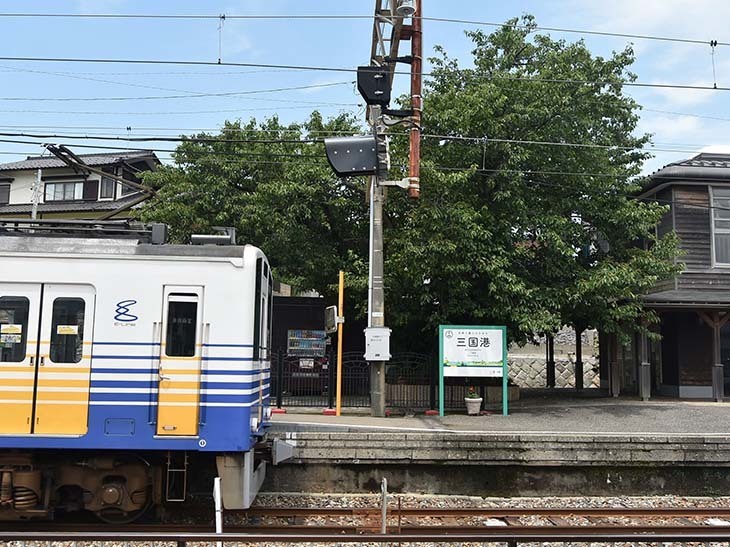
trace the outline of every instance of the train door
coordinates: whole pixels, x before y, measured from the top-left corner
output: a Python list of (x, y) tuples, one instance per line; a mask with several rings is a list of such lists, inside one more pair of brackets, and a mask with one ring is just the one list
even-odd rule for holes
[(91, 366), (91, 353), (94, 319), (95, 290), (90, 286), (76, 285), (44, 284), (43, 290), (40, 325), (40, 337), (38, 348), (34, 427), (33, 432), (39, 434), (83, 434), (87, 432)]
[(0, 284), (0, 402), (2, 409), (0, 416), (0, 434), (30, 434), (31, 430), (35, 377), (35, 369), (38, 340), (39, 307), (41, 291), (41, 286), (37, 284)]
[(257, 276), (255, 296), (256, 300), (255, 305), (254, 322), (255, 326), (253, 350), (254, 366), (258, 371), (257, 417), (257, 424), (261, 424), (263, 420), (265, 390), (268, 383), (267, 379), (270, 375), (271, 315), (273, 300), (273, 282), (269, 266), (263, 259), (259, 258), (257, 262)]
[(201, 349), (202, 345), (201, 334), (203, 295), (203, 287), (179, 286), (166, 286), (164, 290), (164, 299), (161, 338), (161, 353), (159, 367), (157, 435), (194, 436), (198, 434), (200, 394)]
[(88, 413), (95, 290), (89, 285), (23, 284), (0, 284), (0, 399), (3, 405), (3, 412), (0, 418), (0, 434), (52, 434), (82, 435), (88, 430)]

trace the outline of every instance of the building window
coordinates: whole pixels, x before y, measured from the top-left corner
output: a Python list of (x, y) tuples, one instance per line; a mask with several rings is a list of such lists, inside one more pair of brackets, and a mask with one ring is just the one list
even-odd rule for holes
[(713, 210), (712, 208), (714, 249), (714, 259), (716, 263), (723, 264), (730, 264), (730, 188), (713, 188), (711, 190)]
[(10, 188), (10, 183), (0, 183), (0, 205), (4, 205), (9, 204)]
[(115, 199), (116, 180), (106, 177), (102, 177), (101, 181), (100, 190), (100, 199)]
[[(127, 196), (131, 194), (139, 192), (138, 189), (130, 185), (122, 184), (121, 187), (121, 196)], [(122, 178), (129, 181), (139, 184), (140, 180), (130, 171), (125, 169), (122, 172)]]
[(84, 196), (83, 195), (84, 185), (83, 181), (72, 181), (68, 182), (62, 182), (46, 183), (45, 188), (45, 195), (44, 199), (46, 202), (55, 201), (65, 201), (82, 200)]

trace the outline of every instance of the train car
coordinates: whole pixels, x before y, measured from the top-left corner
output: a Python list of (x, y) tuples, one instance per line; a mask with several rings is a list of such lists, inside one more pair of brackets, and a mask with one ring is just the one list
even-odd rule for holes
[[(211, 465), (221, 478), (222, 500), (227, 509), (247, 509), (263, 481), (266, 465), (262, 441), (269, 416), (270, 361), (269, 352), (273, 283), (270, 267), (262, 251), (250, 245), (173, 245), (164, 243), (165, 226), (137, 227), (129, 223), (0, 221), (0, 520), (40, 517), (84, 509), (109, 522), (130, 522), (150, 507), (184, 499), (190, 478), (204, 474), (198, 466)], [(205, 241), (219, 244), (219, 236)]]

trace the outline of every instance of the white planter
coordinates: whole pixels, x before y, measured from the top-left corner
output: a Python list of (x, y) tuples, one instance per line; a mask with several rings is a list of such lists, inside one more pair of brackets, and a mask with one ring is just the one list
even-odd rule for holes
[(465, 401), (468, 415), (479, 415), (483, 398), (465, 398)]

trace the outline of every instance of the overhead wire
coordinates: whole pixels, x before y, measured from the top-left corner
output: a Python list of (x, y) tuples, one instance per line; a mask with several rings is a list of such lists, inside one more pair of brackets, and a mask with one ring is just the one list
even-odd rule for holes
[[(422, 21), (453, 23), (467, 25), (517, 28), (527, 30), (533, 30), (601, 36), (703, 45), (708, 45), (712, 40), (697, 39), (656, 35), (629, 33), (534, 25), (453, 18), (421, 16)], [(100, 13), (96, 14), (88, 13), (38, 13), (22, 12), (14, 13), (6, 12), (0, 13), (0, 17), (11, 18), (54, 18), (141, 19), (196, 20), (202, 20), (221, 19), (222, 15), (217, 14), (144, 14)], [(346, 14), (224, 14), (225, 19), (238, 20), (372, 20), (374, 15)], [(714, 41), (717, 46), (729, 46), (730, 42)]]
[[(253, 94), (315, 89), (354, 84), (354, 81), (338, 82), (274, 88), (254, 90), (227, 92), (183, 92), (186, 94), (159, 96), (117, 97), (33, 97), (0, 97), (0, 101), (89, 101), (119, 101), (164, 100), (184, 98), (232, 97), (242, 96)], [(286, 100), (285, 102), (296, 102), (300, 103), (311, 104), (311, 101)], [(353, 103), (332, 103), (342, 105), (349, 106)], [(266, 100), (280, 100), (267, 98)]]
[[(275, 68), (300, 71), (319, 71), (357, 73), (357, 68), (318, 66), (320, 65), (297, 65), (257, 63), (175, 60), (141, 59), (77, 58), (1, 56), (0, 61), (80, 63), (92, 63), (107, 64), (111, 63), (153, 65), (181, 65), (204, 66), (233, 66), (267, 68)], [(730, 91), (730, 87), (681, 84), (655, 83), (627, 81), (566, 79), (556, 78), (531, 78), (504, 76), (488, 76), (489, 80), (515, 81), (535, 83), (551, 83), (584, 85), (617, 86), (693, 90)], [(395, 74), (411, 75), (410, 71), (396, 71)], [(433, 72), (422, 72), (421, 76), (434, 76)], [(468, 71), (473, 69), (460, 69), (460, 71)]]

